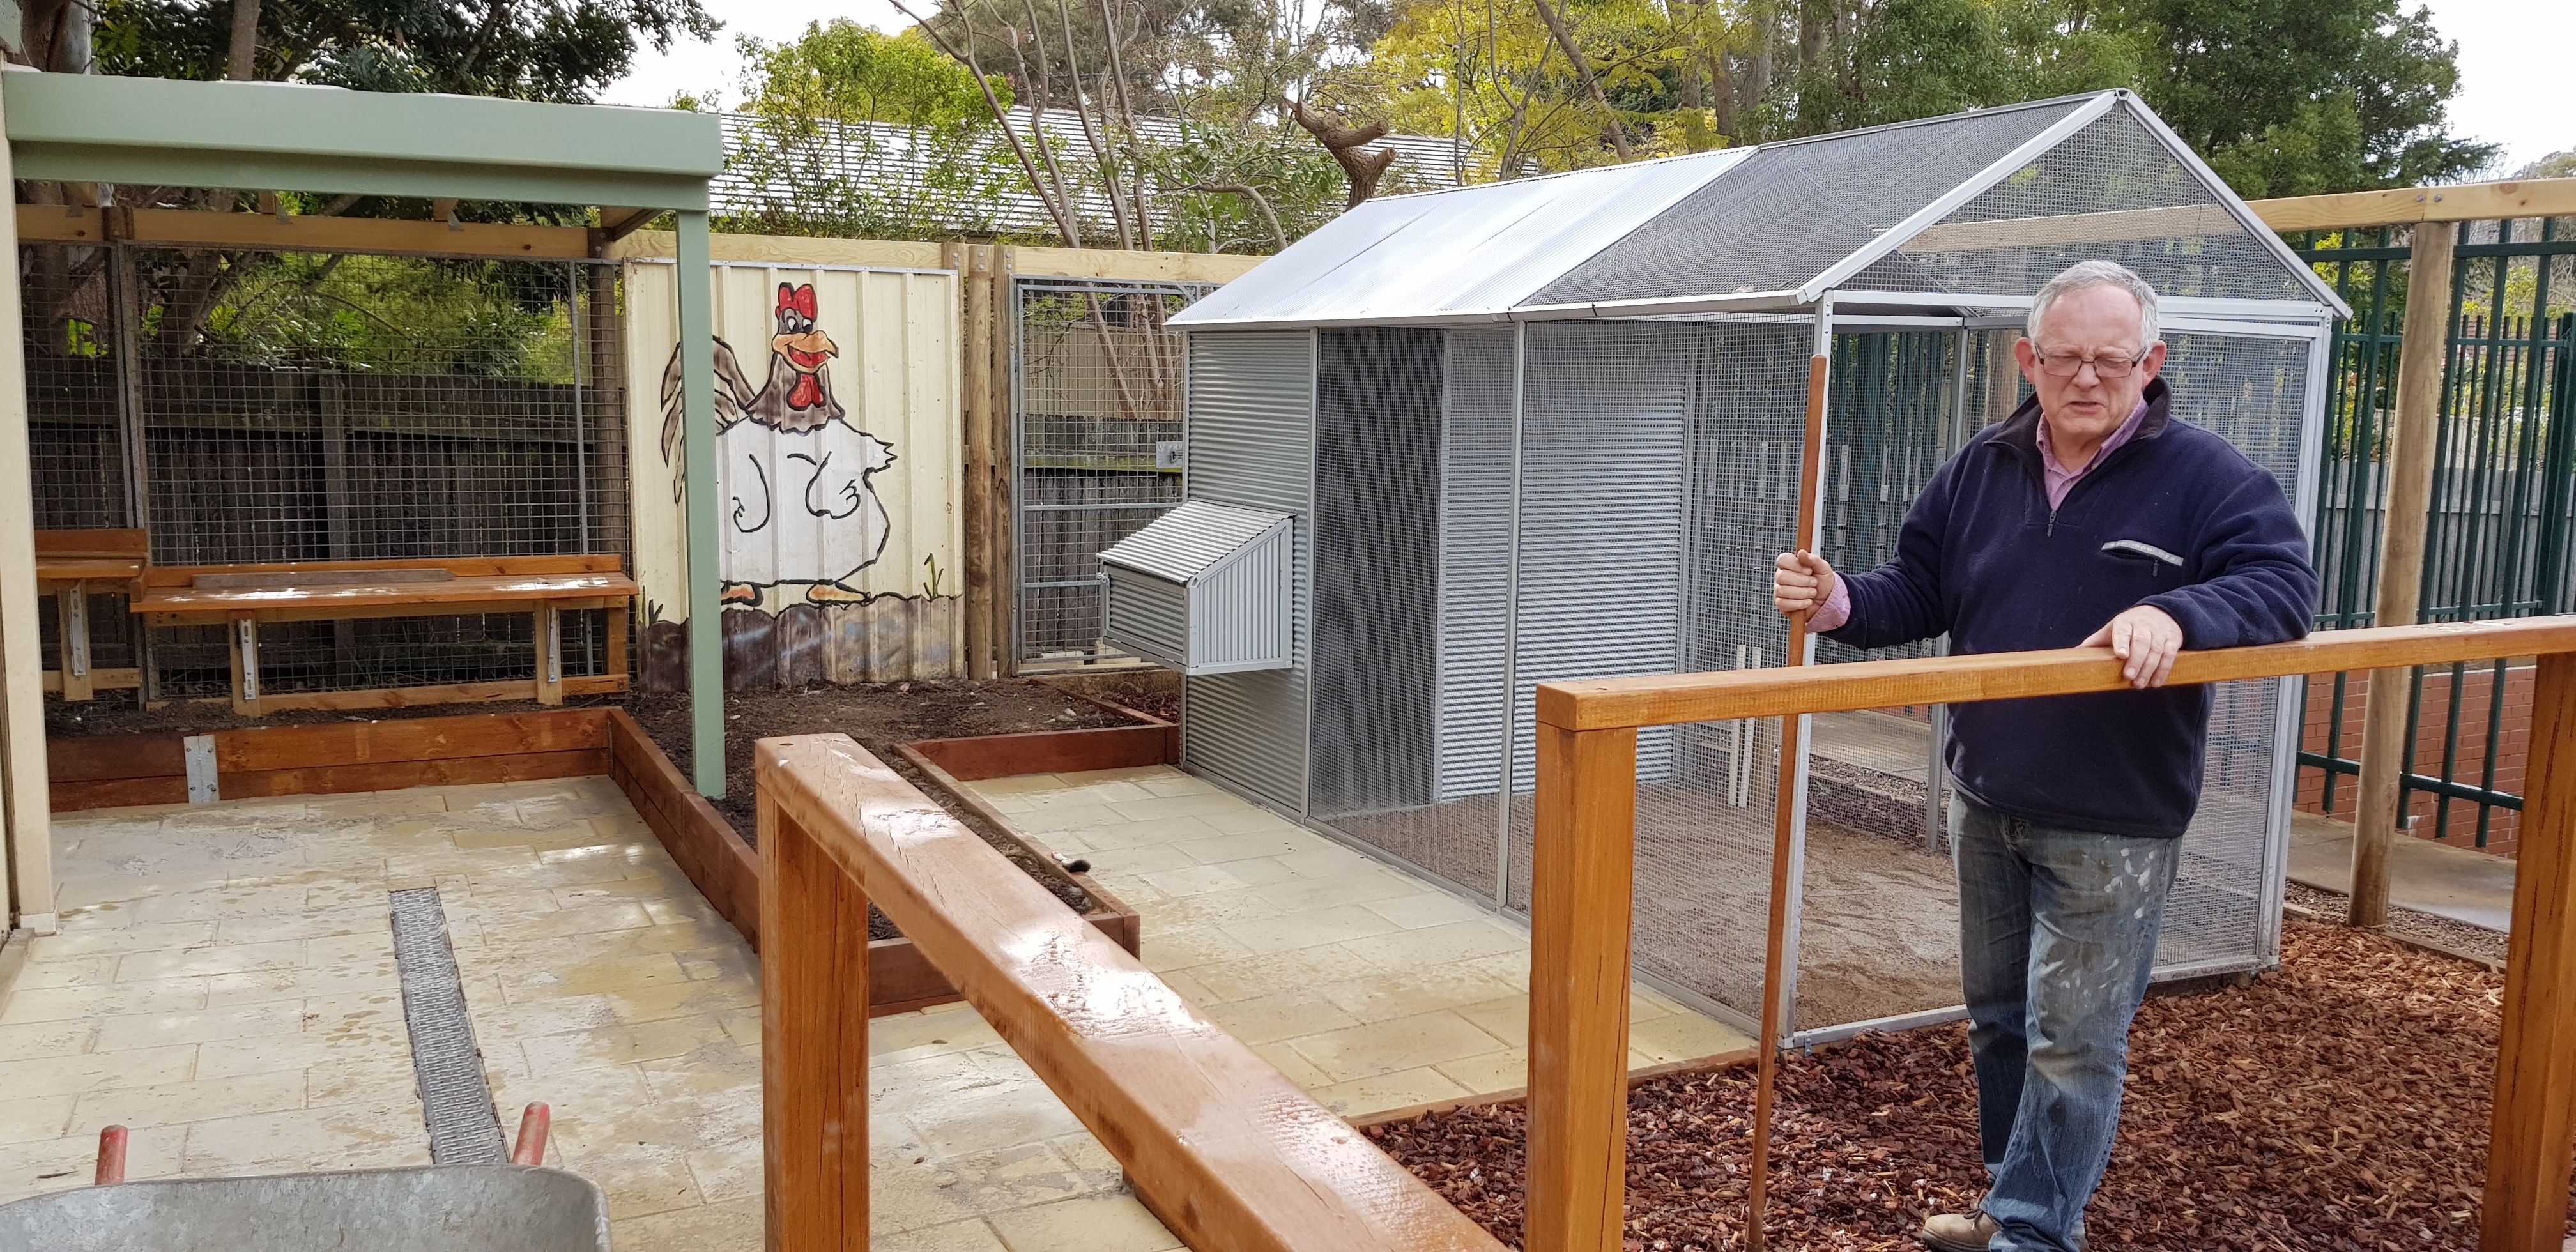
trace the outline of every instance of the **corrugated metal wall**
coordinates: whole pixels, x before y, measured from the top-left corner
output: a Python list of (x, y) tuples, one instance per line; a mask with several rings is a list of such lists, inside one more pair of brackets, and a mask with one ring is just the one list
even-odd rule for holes
[(1189, 445), (1187, 488), (1189, 497), (1295, 514), (1296, 565), (1292, 583), (1296, 664), (1290, 669), (1195, 677), (1186, 686), (1183, 738), (1184, 766), (1250, 792), (1294, 814), (1306, 811), (1309, 702), (1306, 667), (1308, 583), (1313, 547), (1312, 513), (1314, 338), (1310, 332), (1199, 333), (1190, 337), (1187, 430)]
[(1187, 608), (1190, 590), (1184, 585), (1147, 575), (1113, 568), (1106, 573), (1105, 617), (1108, 633), (1160, 663), (1186, 662), (1190, 627)]
[[(963, 448), (958, 293), (953, 273), (718, 261), (712, 303), (716, 335), (730, 347), (750, 417), (720, 434), (720, 519), (726, 558), (728, 683), (735, 686), (946, 677), (959, 674), (962, 617), (952, 603), (962, 590), (962, 521), (957, 496)], [(665, 376), (676, 360), (671, 264), (636, 260), (626, 264), (629, 416), (637, 577), (643, 592), (647, 684), (686, 615), (684, 527), (677, 500), (679, 448), (666, 442)], [(830, 353), (809, 387), (788, 362), (778, 320), (783, 285), (791, 300), (813, 302), (812, 328), (830, 340)]]
[(1433, 800), (1437, 681), (1444, 335), (1438, 330), (1392, 329), (1318, 334), (1312, 637), (1313, 686), (1311, 813), (1325, 817), (1420, 806)]
[[(1535, 324), (1527, 331), (1515, 638), (1514, 788), (1526, 791), (1534, 774), (1534, 686), (1583, 678), (1674, 672), (1678, 668), (1684, 474), (1687, 463), (1691, 343), (1703, 332), (1686, 324)], [(1659, 777), (1670, 767), (1670, 729), (1650, 729), (1639, 736), (1639, 777)]]
[(1439, 623), (1439, 706), (1435, 798), (1443, 801), (1496, 792), (1500, 785), (1509, 577), (1514, 333), (1509, 329), (1448, 332), (1444, 435)]

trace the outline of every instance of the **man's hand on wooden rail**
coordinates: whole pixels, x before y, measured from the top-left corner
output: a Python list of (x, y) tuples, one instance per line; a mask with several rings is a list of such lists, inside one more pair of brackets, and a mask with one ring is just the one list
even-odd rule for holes
[(2141, 690), (2165, 685), (2183, 645), (2183, 630), (2176, 620), (2159, 607), (2139, 605), (2123, 611), (2077, 646), (2082, 647), (2109, 647), (2124, 663), (2123, 678), (2136, 688)]

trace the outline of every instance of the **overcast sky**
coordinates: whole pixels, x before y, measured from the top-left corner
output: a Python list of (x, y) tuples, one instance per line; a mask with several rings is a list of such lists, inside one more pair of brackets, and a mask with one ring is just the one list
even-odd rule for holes
[[(2563, 0), (2423, 0), (2434, 11), (2437, 28), (2459, 43), (2463, 90), (2451, 103), (2456, 132), (2505, 145), (2504, 173), (2554, 151), (2576, 148), (2576, 113), (2564, 108), (2565, 76), (2576, 70), (2568, 54), (2576, 45), (2576, 5)], [(798, 34), (807, 23), (843, 16), (889, 31), (905, 24), (890, 0), (701, 0), (724, 27), (711, 43), (682, 43), (666, 54), (642, 56), (631, 74), (604, 94), (609, 102), (661, 106), (677, 94), (720, 90), (728, 104), (739, 99), (739, 63), (732, 46), (738, 33), (775, 41)]]

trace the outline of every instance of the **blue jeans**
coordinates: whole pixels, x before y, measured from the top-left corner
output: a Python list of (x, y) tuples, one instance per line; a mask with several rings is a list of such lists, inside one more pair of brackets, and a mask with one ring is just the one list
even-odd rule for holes
[(1994, 1181), (1982, 1208), (2001, 1225), (1990, 1252), (2081, 1252), (2084, 1210), (2107, 1164), (2118, 1122), (2132, 1018), (2149, 984), (2161, 912), (2179, 860), (2177, 840), (2120, 836), (2050, 827), (1990, 811), (1960, 795), (1951, 803), (1950, 828), (1961, 897), (1962, 975), (1977, 1082), (1982, 1153)]

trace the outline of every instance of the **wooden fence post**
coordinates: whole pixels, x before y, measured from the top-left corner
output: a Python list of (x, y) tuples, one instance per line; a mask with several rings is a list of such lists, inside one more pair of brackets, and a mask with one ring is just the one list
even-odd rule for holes
[[(2455, 228), (2447, 224), (2419, 223), (2413, 229), (2409, 290), (2397, 378), (2397, 403), (2387, 451), (2389, 491), (2373, 625), (2410, 626), (2418, 619), (2449, 335)], [(2402, 819), (2407, 730), (2414, 689), (2410, 668), (2372, 670), (2365, 719), (2347, 920), (2353, 926), (2380, 926), (2387, 920), (2390, 858)]]
[(1637, 745), (1635, 728), (1575, 731), (1542, 722), (1536, 725), (1527, 1190), (1524, 1236), (1527, 1252), (1613, 1252), (1622, 1247)]
[(776, 1252), (837, 1252), (868, 1247), (867, 1019), (868, 991), (868, 903), (858, 885), (771, 799), (769, 748), (760, 747), (757, 827), (761, 857), (760, 908), (766, 1248)]
[(991, 306), (994, 326), (989, 368), (992, 378), (989, 406), (992, 426), (988, 494), (990, 549), (992, 555), (991, 624), (994, 675), (998, 677), (1013, 673), (1019, 659), (1013, 625), (1017, 608), (1015, 496), (1018, 456), (1015, 445), (1013, 368), (1018, 328), (1012, 298), (1017, 248), (998, 244), (993, 249)]
[(2576, 652), (2540, 656), (2536, 675), (2530, 761), (2514, 891), (2480, 1244), (2482, 1252), (2559, 1252), (2565, 1243), (2571, 1164), (2576, 1155)]
[(963, 510), (966, 677), (979, 680), (994, 676), (992, 626), (994, 583), (991, 486), (993, 458), (993, 348), (996, 316), (992, 295), (993, 246), (971, 244), (966, 250), (967, 267), (961, 278), (964, 307), (963, 359), (965, 448), (961, 502)]

